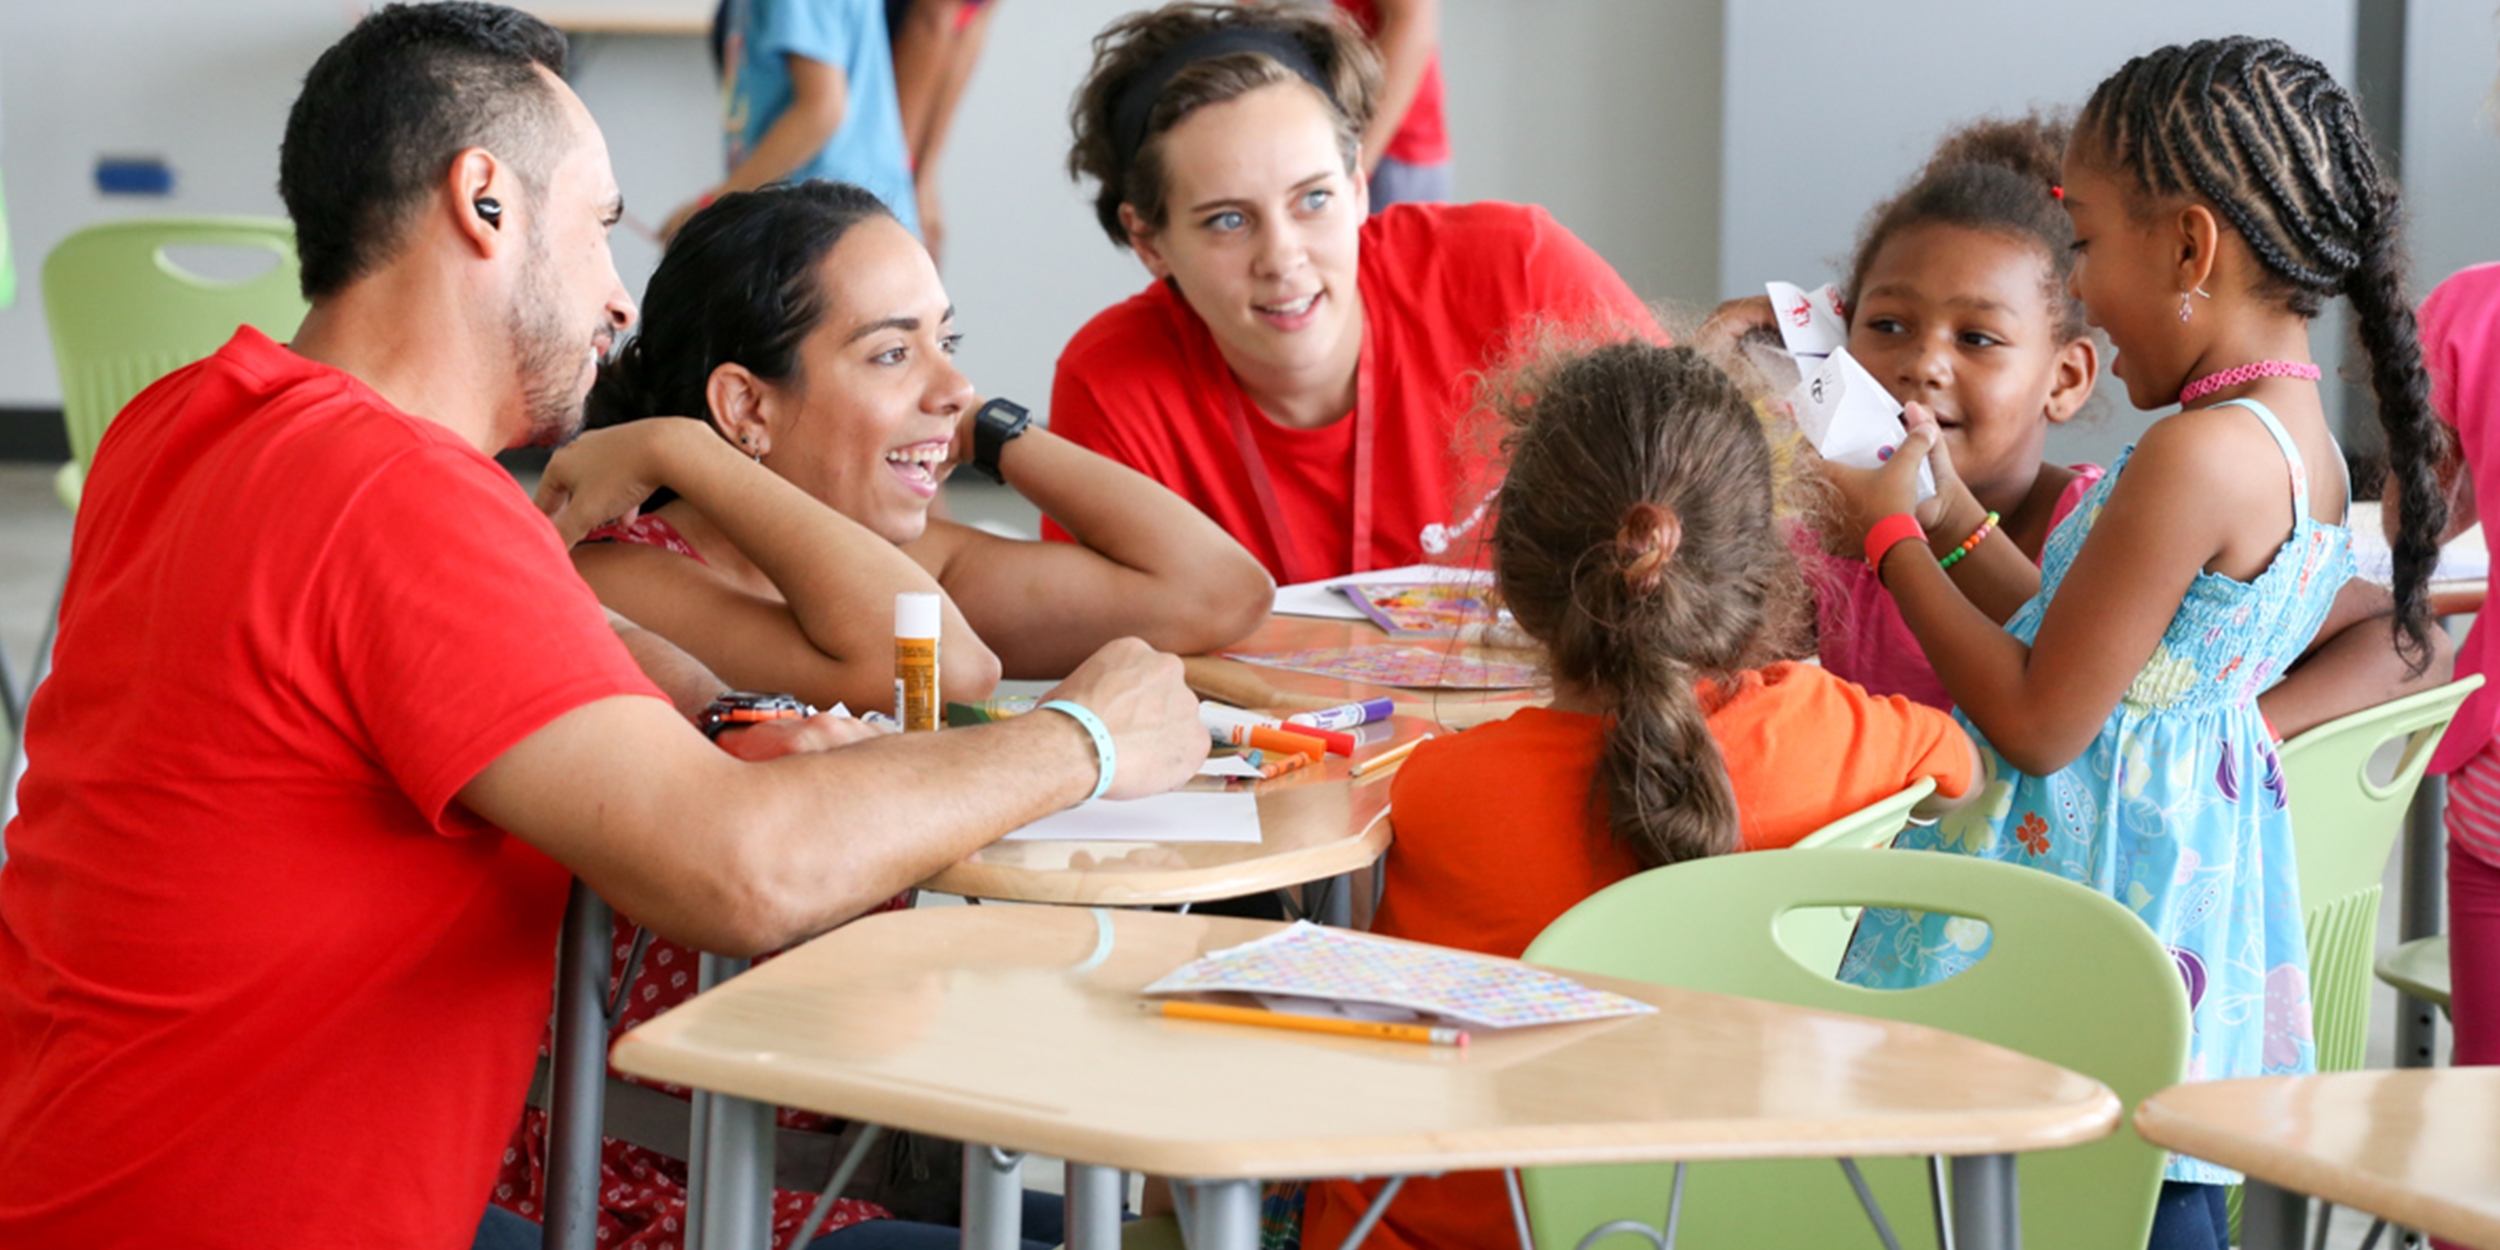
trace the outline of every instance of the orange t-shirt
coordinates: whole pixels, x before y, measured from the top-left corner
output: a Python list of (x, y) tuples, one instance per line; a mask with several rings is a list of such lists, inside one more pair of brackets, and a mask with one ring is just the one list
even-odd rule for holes
[[(1394, 842), (1387, 858), (1385, 891), (1373, 932), (1516, 958), (1547, 925), (1581, 900), (1638, 870), (1606, 829), (1604, 799), (1591, 793), (1606, 726), (1603, 717), (1533, 708), (1416, 750), (1392, 782)], [(1812, 664), (1782, 663), (1742, 674), (1729, 691), (1705, 684), (1698, 693), (1732, 781), (1744, 850), (1783, 848), (1834, 820), (1928, 777), (1949, 797), (1964, 794), (1974, 782), (1975, 756), (1965, 734), (1947, 714), (1898, 696), (1876, 697)], [(1376, 1250), (1509, 1249), (1514, 1239), (1504, 1185), (1495, 1171), (1411, 1179), (1365, 1243)], [(1325, 1180), (1309, 1188), (1302, 1235), (1305, 1246), (1339, 1245), (1379, 1185)]]

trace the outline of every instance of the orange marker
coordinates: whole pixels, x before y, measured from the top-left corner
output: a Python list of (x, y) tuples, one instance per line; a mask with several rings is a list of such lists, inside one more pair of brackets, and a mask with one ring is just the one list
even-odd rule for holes
[(1166, 999), (1159, 1004), (1160, 1014), (1167, 1017), (1244, 1024), (1265, 1027), (1435, 1045), (1466, 1046), (1469, 1035), (1462, 1029), (1425, 1025), (1351, 1020), (1333, 1017), (1309, 1016), (1256, 1009)]
[(1257, 727), (1309, 741), (1310, 746), (1281, 748), (1351, 756), (1356, 744), (1352, 735), (1339, 731), (1281, 721), (1219, 704), (1201, 702), (1201, 722), (1216, 740), (1241, 745), (1260, 745), (1249, 740), (1246, 731)]

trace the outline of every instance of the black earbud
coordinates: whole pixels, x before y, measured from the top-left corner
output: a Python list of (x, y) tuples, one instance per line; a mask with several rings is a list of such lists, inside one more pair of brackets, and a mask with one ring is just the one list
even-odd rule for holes
[(500, 230), (500, 221), (503, 210), (498, 200), (491, 197), (480, 196), (473, 201), (473, 209), (477, 216), (491, 227)]

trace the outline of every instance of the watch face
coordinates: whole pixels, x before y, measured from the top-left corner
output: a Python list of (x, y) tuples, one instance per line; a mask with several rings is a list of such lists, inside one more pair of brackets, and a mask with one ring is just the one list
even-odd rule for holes
[(698, 725), (708, 737), (716, 738), (729, 729), (769, 720), (804, 718), (815, 714), (814, 708), (792, 695), (748, 692), (729, 692), (715, 698), (702, 712)]

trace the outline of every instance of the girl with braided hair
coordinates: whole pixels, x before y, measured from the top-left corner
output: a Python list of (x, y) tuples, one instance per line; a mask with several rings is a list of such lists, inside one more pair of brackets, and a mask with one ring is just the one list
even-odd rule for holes
[[(2233, 38), (2170, 47), (2133, 60), (2097, 88), (2079, 117), (2063, 165), (2062, 196), (2076, 235), (2071, 291), (2116, 349), (2113, 368), (2136, 407), (2185, 406), (2152, 426), (2050, 540), (2040, 569), (2005, 540), (1956, 475), (1929, 413), (1914, 404), (1902, 452), (1881, 471), (1827, 470), (1874, 566), (1982, 745), (1990, 777), (1978, 803), (1901, 843), (2025, 863), (2107, 891), (2140, 915), (2176, 956), (2192, 1018), (2191, 1079), (2306, 1072), (2314, 1067), (2304, 934), (2281, 768), (2255, 699), (2322, 634), (2341, 628), (2334, 605), (2352, 567), (2341, 454), (2326, 423), (2308, 353), (2308, 324), (2328, 297), (2348, 297), (2368, 355), (2397, 490), (2395, 644), (2418, 672), (2434, 657), (2425, 586), (2444, 512), (2431, 472), (2438, 440), (2397, 248), (2398, 206), (2352, 98), (2314, 61), (2278, 42)], [(1949, 917), (1870, 911), (1842, 971), (1868, 985), (1910, 986), (1950, 976), (1982, 955), (1986, 936)], [(2154, 1245), (2228, 1245), (2220, 1196), (2237, 1174), (2190, 1158), (2171, 1160)], [(1933, 465), (1940, 493), (1914, 508), (1915, 467)]]
[[(1737, 385), (1696, 351), (1628, 341), (1594, 348), (1556, 347), (1484, 389), (1506, 426), (1507, 473), (1492, 506), (1491, 563), (1504, 604), (1545, 651), (1557, 692), (1554, 703), (1421, 746), (1396, 774), (1391, 798), (1398, 830), (1373, 931), (1515, 958), (1557, 916), (1607, 885), (1645, 869), (1730, 852), (1786, 847), (1823, 825), (1927, 777), (1937, 780), (1939, 811), (1973, 792), (1978, 760), (1966, 737), (1943, 712), (1897, 697), (1879, 698), (1813, 664), (1789, 662), (1809, 611), (1781, 500), (1788, 495), (1762, 423)], [(1514, 1236), (1500, 1174), (1476, 1172), (1408, 1181), (1366, 1244), (1388, 1250), (1510, 1249)], [(1309, 1187), (1303, 1246), (1338, 1246), (1379, 1186), (1329, 1180)]]

